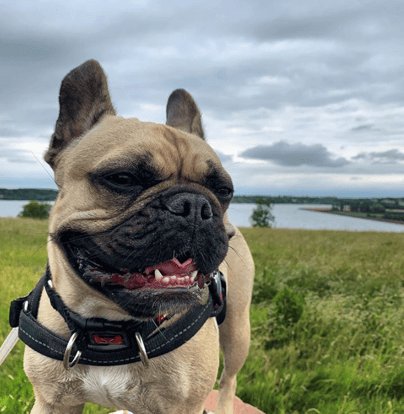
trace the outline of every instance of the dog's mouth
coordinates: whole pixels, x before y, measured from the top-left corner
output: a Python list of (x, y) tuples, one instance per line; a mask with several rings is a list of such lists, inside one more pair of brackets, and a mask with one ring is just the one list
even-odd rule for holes
[(212, 273), (216, 269), (211, 266), (204, 268), (199, 266), (194, 254), (184, 246), (178, 245), (173, 245), (177, 253), (169, 257), (170, 248), (158, 250), (158, 254), (150, 254), (150, 251), (139, 251), (127, 249), (118, 252), (107, 244), (101, 247), (91, 236), (70, 232), (65, 232), (59, 238), (59, 242), (72, 269), (85, 283), (119, 305), (132, 316), (136, 318), (152, 318), (158, 313), (180, 313), (205, 303), (209, 296), (209, 286)]
[(114, 269), (107, 265), (98, 263), (88, 257), (90, 253), (76, 247), (76, 251), (74, 255), (78, 270), (84, 279), (91, 284), (99, 283), (102, 287), (107, 286), (123, 287), (128, 290), (134, 290), (179, 289), (183, 288), (188, 289), (192, 289), (196, 288), (203, 289), (210, 279), (210, 274), (204, 275), (198, 268), (192, 258), (188, 258), (181, 263), (181, 258), (174, 258), (145, 268), (143, 272), (134, 272), (124, 268), (120, 269)]

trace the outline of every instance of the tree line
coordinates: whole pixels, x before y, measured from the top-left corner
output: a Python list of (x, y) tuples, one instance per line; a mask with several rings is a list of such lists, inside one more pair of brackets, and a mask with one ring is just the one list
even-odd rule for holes
[(344, 206), (352, 206), (354, 212), (358, 208), (373, 208), (377, 205), (382, 206), (386, 209), (404, 209), (404, 197), (398, 198), (340, 198), (332, 196), (320, 197), (298, 196), (284, 196), (281, 195), (277, 196), (234, 196), (232, 202), (235, 203), (247, 203), (258, 204), (261, 200), (273, 204), (325, 204), (335, 206), (336, 209), (343, 209)]
[(30, 188), (10, 189), (0, 188), (0, 199), (5, 200), (26, 200), (49, 201), (55, 201), (58, 191), (53, 189), (34, 189)]

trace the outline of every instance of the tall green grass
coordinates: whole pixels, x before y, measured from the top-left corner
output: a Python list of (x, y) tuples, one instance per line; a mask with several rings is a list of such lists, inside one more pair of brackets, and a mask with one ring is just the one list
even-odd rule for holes
[(403, 320), (404, 274), (404, 237), (400, 234), (365, 232), (361, 233), (325, 231), (247, 229), (243, 232), (252, 250), (256, 265), (256, 275), (252, 311), (252, 344), (249, 358), (239, 377), (238, 395), (268, 413), (370, 413), (404, 413), (404, 324)]
[[(249, 357), (238, 377), (237, 393), (240, 398), (267, 413), (303, 414), (307, 413), (352, 414), (404, 413), (404, 313), (403, 309), (404, 287), (404, 235), (394, 233), (315, 231), (253, 228), (241, 229), (252, 250), (256, 266), (256, 275), (251, 317), (252, 340)], [(27, 219), (0, 219), (0, 342), (8, 332), (8, 305), (11, 300), (30, 291), (43, 272), (46, 261), (47, 222)], [(33, 403), (32, 389), (22, 369), (23, 346), (20, 342), (0, 369), (0, 413), (28, 413)], [(85, 413), (108, 413), (112, 410), (87, 403)]]

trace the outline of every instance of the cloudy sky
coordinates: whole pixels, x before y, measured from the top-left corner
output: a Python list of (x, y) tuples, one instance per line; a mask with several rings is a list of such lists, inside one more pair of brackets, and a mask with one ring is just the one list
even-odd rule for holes
[(120, 1), (109, 0), (65, 1), (0, 0), (0, 187), (13, 188), (28, 187), (55, 188), (51, 171), (42, 159), (58, 115), (58, 92), (62, 78), (73, 68), (91, 58), (99, 60), (108, 76), (111, 96), (119, 115), (164, 123), (166, 99), (175, 88), (185, 88), (193, 95), (202, 111), (206, 135), (211, 146), (216, 150), (233, 178), (238, 194), (292, 195), (365, 197), (404, 196), (404, 2), (400, 0), (328, 0), (286, 1), (270, 0), (226, 1), (206, 0), (202, 2), (150, 0)]

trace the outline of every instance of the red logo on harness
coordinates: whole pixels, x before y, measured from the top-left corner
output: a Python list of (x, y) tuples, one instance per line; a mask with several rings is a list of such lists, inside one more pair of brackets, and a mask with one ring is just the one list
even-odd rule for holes
[(94, 334), (92, 338), (94, 342), (98, 345), (120, 345), (124, 342), (122, 336), (118, 335), (112, 336), (106, 336), (101, 337), (97, 334)]
[[(220, 298), (221, 301), (223, 301), (223, 293), (221, 293)], [(219, 307), (219, 304), (215, 304), (215, 308)]]

